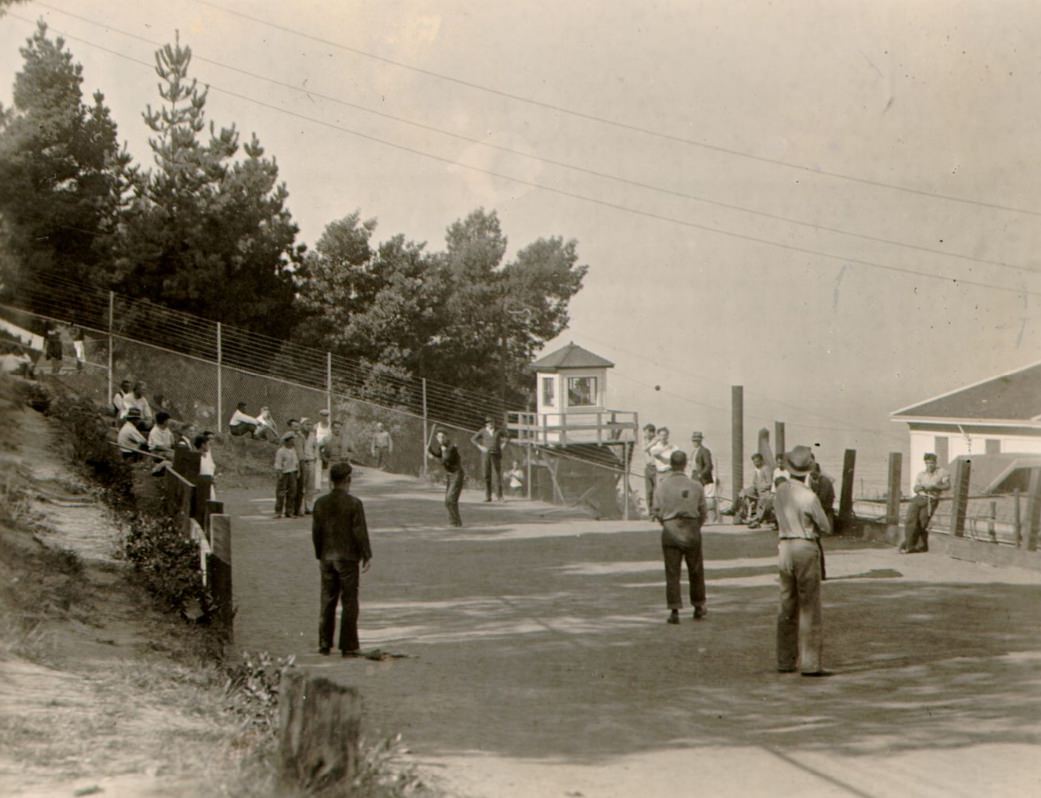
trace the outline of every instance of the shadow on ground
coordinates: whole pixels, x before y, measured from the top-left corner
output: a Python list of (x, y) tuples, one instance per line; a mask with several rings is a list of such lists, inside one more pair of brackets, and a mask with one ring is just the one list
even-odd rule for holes
[[(362, 689), (368, 729), (403, 734), (415, 751), (427, 755), (477, 751), (511, 757), (547, 757), (576, 762), (667, 748), (734, 744), (850, 753), (956, 747), (978, 742), (1038, 743), (1041, 713), (1041, 638), (1038, 621), (1039, 581), (941, 557), (899, 558), (889, 549), (846, 539), (828, 541), (829, 580), (825, 587), (826, 664), (838, 673), (831, 679), (808, 679), (774, 672), (774, 623), (777, 600), (774, 535), (720, 526), (705, 533), (710, 614), (705, 621), (666, 626), (658, 533), (647, 523), (600, 525), (584, 519), (563, 520), (557, 509), (529, 503), (485, 505), (468, 496), (462, 513), (470, 525), (461, 531), (445, 528), (440, 494), (412, 480), (381, 479), (358, 484), (373, 526), (374, 566), (363, 583), (362, 643), (410, 655), (406, 660), (376, 663), (315, 656), (318, 581), (307, 522), (257, 520), (235, 524), (236, 644), (280, 654), (297, 653), (304, 665)], [(261, 495), (229, 497), (231, 511), (260, 517), (271, 509)]]

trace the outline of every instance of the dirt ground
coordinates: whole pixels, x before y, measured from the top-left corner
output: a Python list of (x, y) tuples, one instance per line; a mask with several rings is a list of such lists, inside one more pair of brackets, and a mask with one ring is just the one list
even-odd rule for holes
[(11, 403), (7, 383), (0, 397), (0, 481), (4, 491), (0, 536), (0, 796), (69, 796), (76, 795), (141, 796), (238, 795), (243, 786), (243, 752), (249, 749), (253, 734), (222, 709), (225, 699), (220, 672), (208, 663), (197, 634), (180, 621), (153, 610), (150, 598), (127, 583), (126, 564), (116, 558), (121, 531), (52, 447), (55, 431), (41, 415)]
[(462, 530), (448, 528), (439, 490), (417, 481), (358, 468), (354, 490), (366, 504), (376, 557), (362, 587), (361, 644), (408, 656), (381, 662), (320, 657), (316, 652), (318, 579), (307, 520), (273, 520), (271, 490), (232, 489), (221, 494), (232, 515), (237, 647), (296, 655), (303, 666), (362, 689), (365, 734), (402, 732), (417, 761), (452, 793), (478, 796), (617, 796), (703, 793), (716, 795), (961, 796), (1041, 794), (1041, 573), (956, 561), (937, 554), (901, 558), (891, 549), (851, 539), (827, 540), (829, 579), (824, 588), (825, 665), (836, 673), (825, 680), (775, 673), (774, 626), (777, 601), (775, 534), (731, 526), (708, 527), (705, 540), (710, 615), (703, 621), (667, 626), (658, 529), (646, 522), (596, 522), (525, 500), (486, 505), (472, 492), (464, 494)]

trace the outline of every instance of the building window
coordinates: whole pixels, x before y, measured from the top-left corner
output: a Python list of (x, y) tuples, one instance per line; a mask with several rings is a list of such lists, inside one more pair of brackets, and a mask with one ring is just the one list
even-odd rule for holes
[(542, 377), (542, 404), (546, 406), (553, 406), (555, 403), (555, 379), (552, 377)]
[(595, 406), (597, 402), (597, 377), (572, 377), (568, 378), (568, 406), (572, 407)]

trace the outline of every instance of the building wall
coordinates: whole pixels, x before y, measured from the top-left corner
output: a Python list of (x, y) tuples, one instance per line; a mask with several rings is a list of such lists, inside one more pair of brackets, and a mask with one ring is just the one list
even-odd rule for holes
[[(948, 429), (911, 429), (910, 434), (910, 462), (906, 469), (906, 482), (910, 491), (918, 473), (924, 469), (923, 457), (926, 452), (938, 453), (941, 466), (946, 467), (958, 456), (974, 454), (999, 453), (1041, 454), (1041, 429), (1035, 434), (1028, 434), (1020, 429), (1013, 434), (996, 427), (985, 431), (978, 428), (964, 435), (957, 427)], [(943, 457), (943, 446), (938, 439), (947, 441), (947, 463)]]

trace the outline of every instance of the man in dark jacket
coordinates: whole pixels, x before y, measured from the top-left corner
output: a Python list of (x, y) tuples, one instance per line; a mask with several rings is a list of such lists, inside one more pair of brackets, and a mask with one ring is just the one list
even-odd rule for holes
[(358, 592), (361, 572), (368, 572), (372, 558), (363, 505), (359, 499), (349, 493), (352, 469), (349, 463), (338, 463), (330, 469), (331, 491), (314, 502), (312, 533), (315, 554), (320, 563), (321, 585), (320, 645), (319, 654), (328, 655), (332, 647), (336, 609), (338, 601), (342, 603), (339, 643), (342, 656), (358, 656), (360, 652), (357, 624), (359, 612)]
[(687, 454), (678, 448), (670, 454), (670, 471), (661, 479), (656, 487), (651, 515), (663, 525), (661, 539), (666, 575), (666, 599), (670, 614), (666, 622), (673, 624), (680, 623), (678, 612), (683, 607), (680, 580), (682, 563), (686, 561), (690, 586), (690, 599), (694, 608), (693, 617), (697, 621), (707, 614), (701, 530), (706, 514), (706, 506), (702, 484), (686, 476)]
[(429, 447), (428, 456), (440, 461), (446, 471), (446, 487), (445, 502), (451, 526), (462, 527), (462, 523), (459, 508), (459, 501), (465, 478), (460, 456), (456, 446), (452, 444), (444, 431), (438, 430), (436, 434), (436, 439)]

